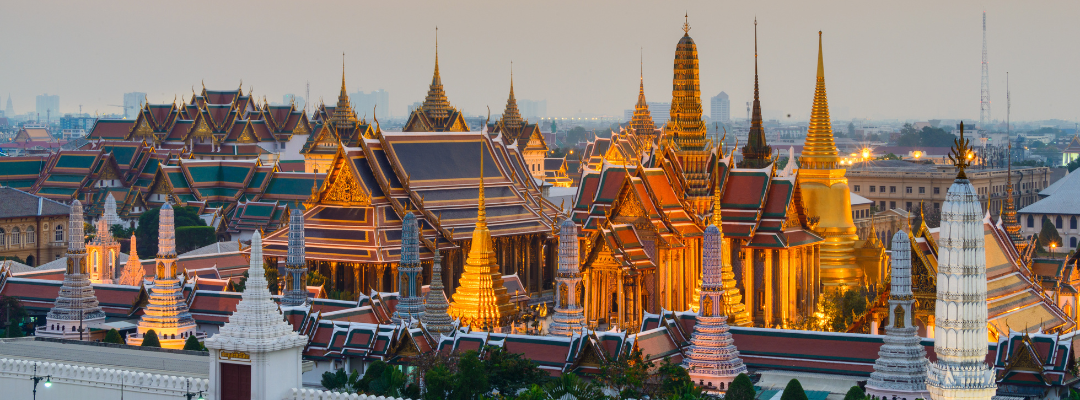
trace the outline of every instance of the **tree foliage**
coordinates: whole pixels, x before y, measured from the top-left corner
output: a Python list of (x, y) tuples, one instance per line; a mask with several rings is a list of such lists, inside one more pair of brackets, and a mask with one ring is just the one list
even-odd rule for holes
[(185, 226), (175, 228), (176, 246), (176, 252), (180, 254), (206, 246), (213, 244), (217, 241), (215, 229), (209, 226)]
[(190, 335), (186, 340), (184, 345), (183, 350), (196, 351), (207, 351), (207, 348), (197, 339), (195, 335)]
[(110, 232), (114, 238), (129, 238), (135, 232), (135, 228), (127, 228), (120, 224), (114, 224), (110, 226)]
[(780, 400), (808, 400), (808, 398), (800, 383), (797, 379), (791, 379), (785, 388), (782, 395)]
[(730, 385), (725, 395), (725, 400), (754, 400), (756, 395), (753, 383), (745, 373), (740, 373), (733, 381)]
[(321, 385), (328, 390), (332, 391), (347, 392), (354, 392), (359, 379), (359, 373), (354, 369), (351, 374), (347, 373), (344, 369), (339, 369), (335, 371), (327, 371), (322, 374), (321, 381)]
[(125, 344), (124, 340), (118, 331), (114, 328), (106, 332), (103, 342), (107, 343), (120, 344)]
[(852, 386), (846, 394), (843, 400), (864, 400), (866, 396), (862, 388), (856, 385), (857, 386)]
[(161, 347), (159, 339), (155, 331), (151, 329), (145, 332), (143, 341), (141, 345), (143, 347), (156, 347), (160, 348)]
[(903, 126), (896, 144), (899, 146), (918, 147), (948, 147), (952, 146), (956, 136), (940, 128), (936, 128), (927, 126), (919, 130), (909, 123)]
[[(139, 219), (138, 227), (135, 231), (135, 235), (138, 243), (138, 254), (144, 257), (151, 257), (157, 253), (160, 208), (144, 211)], [(177, 230), (177, 240), (176, 245), (179, 253), (179, 249), (188, 247), (191, 245), (181, 241), (179, 231), (181, 227), (198, 226), (206, 226), (205, 222), (199, 217), (197, 208), (191, 207), (186, 207), (174, 206), (174, 223)], [(212, 244), (217, 239), (213, 239), (208, 243)]]
[(1061, 247), (1063, 243), (1062, 238), (1055, 227), (1054, 223), (1048, 216), (1043, 216), (1042, 221), (1042, 226), (1038, 238), (1038, 248), (1044, 252), (1051, 247), (1051, 244), (1056, 244), (1057, 247)]
[(646, 380), (649, 376), (648, 371), (654, 367), (654, 363), (646, 360), (641, 350), (636, 348), (625, 356), (611, 359), (601, 365), (600, 375), (596, 378), (605, 386), (615, 391), (619, 399), (641, 398), (644, 394)]

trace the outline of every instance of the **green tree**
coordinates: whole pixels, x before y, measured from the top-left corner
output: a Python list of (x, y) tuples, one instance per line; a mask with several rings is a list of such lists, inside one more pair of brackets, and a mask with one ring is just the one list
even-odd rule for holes
[(442, 400), (450, 398), (455, 388), (454, 375), (449, 369), (447, 365), (437, 365), (424, 375), (425, 390), (424, 397), (425, 400)]
[(114, 328), (106, 332), (103, 342), (107, 343), (120, 344), (125, 344), (124, 340), (118, 331)]
[(727, 400), (754, 400), (756, 394), (753, 383), (745, 373), (740, 373), (730, 384), (724, 398)]
[(1076, 158), (1068, 163), (1066, 167), (1070, 173), (1077, 169), (1080, 165), (1080, 158)]
[(537, 364), (530, 360), (523, 358), (521, 354), (508, 352), (504, 347), (488, 347), (484, 361), (486, 371), (491, 387), (504, 394), (516, 392), (531, 385), (544, 383), (548, 378), (548, 374), (540, 369)]
[(21, 333), (22, 329), (20, 325), (29, 315), (18, 298), (13, 296), (0, 296), (0, 327), (5, 327), (5, 331), (11, 331), (13, 325), (19, 332), (20, 336), (6, 336), (9, 337), (22, 337)]
[(597, 400), (605, 398), (604, 394), (600, 388), (592, 382), (583, 380), (571, 372), (566, 372), (559, 377), (551, 381), (545, 386), (544, 390), (547, 395), (546, 399), (561, 399), (568, 395), (578, 400)]
[[(160, 208), (144, 211), (140, 217), (138, 227), (135, 231), (138, 243), (138, 254), (147, 257), (151, 257), (157, 254), (157, 250), (159, 223), (159, 216)], [(198, 211), (195, 207), (186, 207), (174, 206), (174, 224), (177, 230), (182, 227), (195, 226), (206, 226), (205, 221), (199, 218)], [(178, 249), (188, 247), (189, 243), (183, 243), (178, 236), (176, 245)]]
[(1057, 247), (1061, 247), (1063, 242), (1061, 237), (1050, 218), (1046, 216), (1043, 216), (1042, 221), (1042, 226), (1038, 238), (1038, 247), (1044, 252), (1051, 247), (1051, 244), (1056, 244)]
[(808, 400), (808, 398), (800, 383), (797, 379), (791, 379), (787, 385), (784, 390), (780, 400)]
[(207, 348), (203, 344), (199, 342), (195, 335), (190, 335), (187, 339), (183, 348), (183, 350), (198, 351), (207, 351)]
[(145, 332), (143, 341), (141, 345), (143, 347), (155, 347), (159, 348), (161, 347), (158, 336), (155, 331), (151, 329)]
[(0, 256), (0, 261), (10, 260), (22, 264), (26, 264), (25, 260), (22, 259), (17, 256)]
[(357, 371), (353, 370), (351, 374), (347, 373), (344, 369), (339, 369), (335, 371), (325, 371), (322, 375), (320, 384), (329, 391), (349, 392), (353, 392), (358, 383), (359, 375)]
[(463, 354), (459, 360), (454, 378), (455, 382), (455, 386), (451, 400), (463, 400), (476, 399), (485, 394), (491, 392), (491, 386), (484, 362), (480, 360), (479, 353), (475, 351), (468, 351)]
[(215, 229), (209, 226), (182, 226), (175, 229), (176, 250), (178, 255), (195, 249), (213, 244), (217, 241)]
[(356, 392), (368, 392), (370, 383), (379, 379), (383, 376), (383, 372), (390, 366), (382, 360), (377, 360), (369, 364), (365, 373), (361, 379), (357, 381), (355, 388)]
[(856, 385), (857, 386), (852, 386), (846, 394), (843, 400), (864, 400), (866, 396), (864, 392), (860, 387)]
[(110, 226), (110, 233), (116, 238), (120, 238), (125, 239), (130, 237), (135, 232), (135, 228), (126, 228), (120, 224), (114, 224)]
[(599, 380), (606, 386), (617, 392), (620, 399), (642, 398), (645, 384), (649, 376), (648, 371), (654, 367), (654, 363), (646, 360), (640, 349), (635, 349), (623, 357), (614, 357), (601, 365)]

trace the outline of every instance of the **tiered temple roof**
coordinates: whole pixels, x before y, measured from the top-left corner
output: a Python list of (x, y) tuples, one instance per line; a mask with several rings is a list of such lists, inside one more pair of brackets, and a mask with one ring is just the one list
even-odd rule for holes
[(426, 97), (421, 107), (413, 111), (406, 122), (403, 131), (408, 132), (468, 132), (469, 128), (462, 114), (449, 103), (441, 79), (438, 60), (438, 49), (436, 40), (435, 63), (433, 77)]

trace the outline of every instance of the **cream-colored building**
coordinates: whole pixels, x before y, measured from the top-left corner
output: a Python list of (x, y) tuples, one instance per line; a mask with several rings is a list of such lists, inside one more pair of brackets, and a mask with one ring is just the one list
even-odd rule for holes
[[(880, 160), (862, 164), (858, 164), (846, 170), (852, 194), (857, 194), (874, 202), (876, 210), (902, 209), (908, 211), (917, 210), (920, 202), (924, 202), (926, 213), (935, 215), (939, 213), (948, 188), (954, 181), (956, 174), (955, 168), (951, 166), (930, 165), (894, 160)], [(1006, 195), (1008, 172), (1005, 168), (969, 169), (967, 175), (977, 194), (984, 212), (989, 210), (996, 219)], [(1034, 203), (1038, 198), (1038, 193), (1051, 183), (1051, 170), (1046, 167), (1013, 167), (1012, 172), (1016, 207), (1021, 208)]]
[(1058, 243), (1056, 247), (1048, 250), (1059, 252), (1066, 252), (1076, 249), (1080, 240), (1080, 173), (1071, 173), (1038, 194), (1041, 200), (1020, 209), (1017, 213), (1017, 219), (1021, 226), (1021, 234), (1025, 237), (1041, 232), (1044, 217), (1048, 217), (1062, 239), (1063, 243)]
[(63, 257), (66, 250), (67, 220), (70, 213), (70, 206), (9, 187), (0, 187), (0, 257), (16, 257), (31, 266), (37, 266)]

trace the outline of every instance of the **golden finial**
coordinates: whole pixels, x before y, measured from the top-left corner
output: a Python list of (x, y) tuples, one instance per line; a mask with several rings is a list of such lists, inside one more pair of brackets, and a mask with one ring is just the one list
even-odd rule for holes
[(685, 21), (683, 27), (684, 32), (687, 36), (688, 34), (688, 33), (691, 28), (688, 22), (688, 12), (684, 15)]
[(954, 139), (954, 146), (949, 156), (950, 159), (958, 169), (957, 179), (967, 179), (965, 172), (965, 168), (970, 165), (971, 160), (974, 156), (974, 152), (971, 147), (968, 139), (964, 138), (964, 125), (961, 121), (960, 128), (960, 134), (958, 138)]
[(478, 217), (477, 224), (478, 226), (482, 224), (486, 226), (486, 213), (484, 187), (484, 161), (485, 155), (483, 134), (481, 134), (479, 138), (480, 146), (480, 176), (478, 202)]

